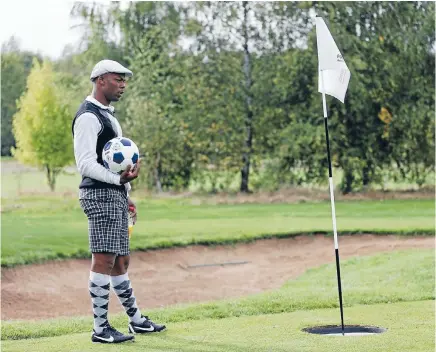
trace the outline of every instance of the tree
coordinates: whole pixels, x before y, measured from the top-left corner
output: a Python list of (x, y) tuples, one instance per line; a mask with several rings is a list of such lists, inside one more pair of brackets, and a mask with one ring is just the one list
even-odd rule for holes
[[(420, 187), (424, 184), (430, 172), (434, 170), (435, 160), (435, 121), (434, 117), (435, 101), (435, 34), (434, 27), (435, 3), (425, 3), (415, 2), (402, 4), (391, 4), (389, 14), (384, 20), (385, 27), (391, 30), (384, 30), (383, 45), (388, 53), (392, 53), (392, 80), (396, 83), (390, 91), (388, 103), (383, 104), (378, 115), (385, 125), (382, 137), (386, 146), (386, 153), (391, 156), (390, 161), (399, 172), (401, 179), (416, 183)], [(397, 27), (398, 31), (391, 31)]]
[[(415, 170), (412, 174), (422, 174), (424, 170), (431, 170), (434, 160), (434, 119), (429, 118), (434, 107), (434, 3), (412, 2), (351, 2), (338, 3), (318, 2), (315, 6), (316, 12), (328, 20), (330, 28), (339, 42), (352, 76), (344, 105), (331, 98), (329, 119), (331, 123), (332, 136), (337, 136), (332, 141), (333, 160), (344, 172), (341, 188), (346, 193), (365, 187), (374, 182), (381, 182), (383, 174), (400, 170), (404, 179), (409, 177), (407, 170), (411, 167)], [(315, 47), (314, 40), (310, 44)]]
[(125, 123), (125, 130), (137, 143), (143, 157), (148, 185), (160, 191), (164, 190), (186, 188), (190, 180), (193, 160), (191, 134), (182, 112), (185, 107), (183, 98), (188, 68), (182, 58), (178, 58), (177, 49), (171, 45), (178, 36), (171, 29), (162, 24), (148, 29), (138, 46), (138, 50), (130, 66), (134, 74), (130, 90), (126, 100), (128, 108)]
[(2, 45), (1, 52), (1, 114), (1, 155), (11, 155), (11, 148), (15, 146), (15, 142), (12, 130), (12, 118), (17, 110), (16, 102), (25, 90), (27, 77), (31, 69), (32, 63), (32, 59), (36, 56), (29, 52), (21, 51), (19, 43), (13, 36), (7, 42)]
[(240, 65), (241, 53), (225, 52), (218, 54), (211, 52), (204, 52), (206, 60), (201, 56), (192, 58), (189, 80), (186, 85), (185, 121), (189, 121), (190, 130), (193, 135), (196, 159), (195, 158), (196, 168), (195, 179), (203, 186), (210, 185), (209, 191), (214, 192), (228, 188), (230, 183), (236, 174), (241, 172), (241, 148), (244, 136), (243, 125), (244, 111), (243, 98), (236, 95), (241, 94), (239, 88), (242, 70), (234, 70)]
[[(223, 70), (228, 74), (220, 79), (238, 82), (233, 87), (234, 92), (232, 101), (222, 99), (220, 95), (214, 98), (225, 104), (231, 104), (238, 114), (237, 119), (239, 126), (233, 130), (235, 134), (239, 134), (240, 144), (237, 148), (240, 155), (240, 171), (241, 177), (240, 192), (250, 192), (249, 181), (253, 158), (263, 149), (257, 141), (262, 140), (268, 129), (258, 129), (263, 106), (267, 104), (264, 93), (274, 89), (271, 81), (262, 78), (273, 70), (280, 70), (281, 66), (263, 70), (258, 67), (263, 57), (274, 54), (282, 53), (296, 46), (300, 34), (303, 34), (308, 12), (297, 3), (257, 2), (202, 2), (190, 4), (191, 21), (196, 21), (199, 25), (193, 47), (196, 54), (206, 55), (212, 62), (217, 61), (217, 57), (224, 56), (227, 60), (219, 59), (225, 65), (214, 72), (210, 71), (212, 75), (223, 75)], [(257, 81), (265, 83), (263, 87), (258, 86)]]
[(13, 150), (13, 154), (21, 163), (43, 168), (46, 173), (48, 185), (53, 192), (56, 184), (56, 178), (64, 166), (68, 165), (73, 159), (73, 153), (71, 131), (71, 113), (68, 105), (60, 102), (54, 82), (55, 76), (50, 63), (45, 61), (41, 64), (35, 59), (27, 81), (27, 90), (18, 103), (18, 110), (13, 119), (13, 130), (17, 146)]
[[(327, 96), (333, 165), (343, 170), (341, 188), (345, 193), (361, 189), (380, 182), (387, 173), (399, 174), (401, 178), (421, 184), (434, 165), (434, 11), (434, 3), (418, 2), (244, 2), (135, 2), (123, 5), (76, 4), (78, 13), (87, 23), (92, 32), (87, 38), (87, 51), (81, 55), (84, 65), (91, 58), (107, 55), (117, 58), (134, 70), (130, 93), (117, 106), (125, 131), (138, 140), (149, 168), (149, 184), (159, 189), (172, 189), (187, 186), (191, 179), (212, 184), (212, 191), (225, 188), (218, 182), (217, 174), (240, 175), (240, 191), (248, 192), (259, 184), (256, 172), (261, 170), (266, 180), (275, 182), (274, 189), (286, 184), (318, 183), (325, 182), (327, 169), (321, 100), (317, 88), (318, 81), (316, 40), (313, 19), (315, 13), (325, 18), (344, 56), (352, 74), (345, 105)], [(77, 86), (75, 77), (65, 77), (64, 82), (72, 87)]]

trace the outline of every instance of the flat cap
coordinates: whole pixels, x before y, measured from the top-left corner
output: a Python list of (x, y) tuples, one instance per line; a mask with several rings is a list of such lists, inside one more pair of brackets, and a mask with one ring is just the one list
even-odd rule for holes
[(95, 65), (91, 73), (90, 78), (92, 80), (104, 74), (109, 73), (113, 73), (124, 74), (129, 77), (133, 75), (132, 71), (131, 71), (119, 63), (115, 61), (111, 60), (102, 60)]

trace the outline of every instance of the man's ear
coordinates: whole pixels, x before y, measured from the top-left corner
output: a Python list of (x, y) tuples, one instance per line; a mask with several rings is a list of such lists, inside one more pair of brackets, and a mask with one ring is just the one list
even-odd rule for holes
[(103, 74), (101, 77), (100, 75), (97, 79), (99, 85), (104, 86), (105, 84), (105, 79)]

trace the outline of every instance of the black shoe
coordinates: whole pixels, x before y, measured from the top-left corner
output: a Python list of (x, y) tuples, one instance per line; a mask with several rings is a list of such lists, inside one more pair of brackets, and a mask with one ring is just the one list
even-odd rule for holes
[(92, 342), (101, 343), (121, 343), (127, 341), (134, 340), (134, 336), (129, 335), (125, 335), (115, 329), (108, 324), (103, 330), (102, 332), (97, 334), (94, 329), (92, 336)]
[(130, 322), (128, 326), (129, 332), (133, 334), (138, 333), (145, 333), (160, 332), (166, 329), (166, 325), (159, 325), (154, 323), (146, 316), (141, 316), (146, 319), (143, 323), (138, 324), (133, 322)]

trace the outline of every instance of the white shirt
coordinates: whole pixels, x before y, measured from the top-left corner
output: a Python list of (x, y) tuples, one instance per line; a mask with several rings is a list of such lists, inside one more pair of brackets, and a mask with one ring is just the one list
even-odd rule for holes
[[(96, 148), (98, 136), (101, 132), (103, 127), (98, 118), (93, 113), (85, 112), (76, 118), (74, 126), (74, 151), (76, 163), (79, 172), (82, 176), (86, 176), (102, 182), (118, 185), (120, 185), (120, 176), (111, 172), (102, 165), (97, 162), (97, 157)], [(114, 111), (114, 107), (104, 105), (91, 96), (87, 96), (86, 100), (98, 106), (103, 114), (109, 118), (113, 127), (116, 132), (118, 137), (122, 136), (122, 130), (118, 121), (114, 116), (107, 112), (107, 110)], [(129, 183), (125, 183), (126, 190), (130, 191), (131, 187)]]

